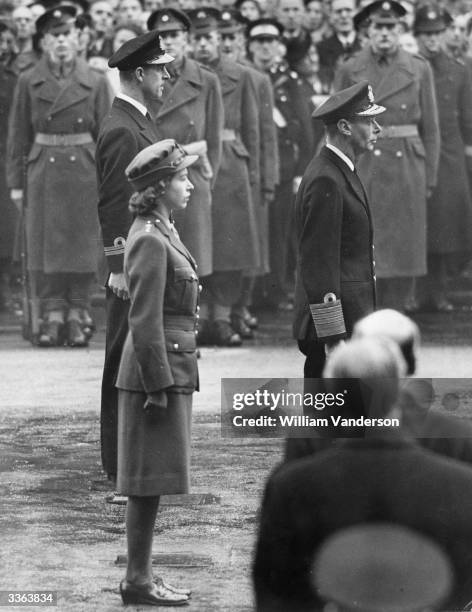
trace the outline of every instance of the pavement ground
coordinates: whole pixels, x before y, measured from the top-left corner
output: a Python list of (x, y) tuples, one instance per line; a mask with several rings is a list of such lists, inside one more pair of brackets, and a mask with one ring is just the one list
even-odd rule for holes
[[(125, 567), (116, 562), (125, 554), (124, 506), (109, 504), (104, 499), (111, 489), (101, 471), (99, 444), (99, 397), (104, 348), (103, 328), (99, 330), (88, 349), (34, 349), (21, 339), (14, 324), (0, 320), (0, 456), (0, 532), (2, 536), (0, 590), (51, 590), (58, 593), (57, 611), (105, 611), (123, 609), (117, 588)], [(191, 587), (195, 593), (188, 609), (194, 612), (239, 612), (253, 609), (250, 569), (260, 499), (266, 477), (281, 456), (283, 441), (279, 439), (246, 438), (236, 439), (222, 438), (220, 426), (220, 379), (227, 377), (301, 377), (303, 360), (290, 337), (290, 315), (265, 316), (256, 340), (238, 349), (203, 349), (200, 364), (201, 392), (194, 395), (192, 495), (164, 497), (156, 524), (154, 546), (156, 571), (171, 582)], [(458, 378), (470, 376), (472, 316), (468, 313), (420, 316), (424, 342), (420, 354), (419, 376)], [(458, 415), (470, 419), (468, 390), (459, 392)], [(129, 605), (128, 610), (146, 609)]]

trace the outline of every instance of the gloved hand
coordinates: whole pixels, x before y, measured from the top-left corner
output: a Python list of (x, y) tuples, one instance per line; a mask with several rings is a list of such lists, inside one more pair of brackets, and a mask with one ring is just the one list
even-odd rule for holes
[(213, 171), (209, 159), (207, 155), (207, 142), (204, 140), (199, 140), (184, 145), (185, 152), (189, 155), (199, 155), (199, 164), (203, 175), (207, 180), (211, 180), (213, 177)]
[(160, 390), (161, 391), (150, 393), (148, 394), (144, 406), (144, 410), (147, 415), (157, 418), (165, 415), (167, 411), (168, 400), (166, 391)]

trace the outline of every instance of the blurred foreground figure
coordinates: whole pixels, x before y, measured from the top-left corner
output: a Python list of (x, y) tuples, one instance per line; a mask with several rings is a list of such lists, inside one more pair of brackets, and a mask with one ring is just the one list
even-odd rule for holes
[(388, 523), (377, 523), (343, 529), (327, 539), (316, 556), (313, 565), (313, 587), (328, 603), (323, 612), (349, 612), (354, 601), (356, 611), (361, 612), (383, 611), (412, 612), (419, 610), (435, 611), (451, 590), (453, 579), (453, 572), (448, 558), (434, 542), (409, 529)]
[[(397, 404), (400, 378), (404, 373), (404, 363), (397, 346), (387, 339), (364, 338), (349, 341), (334, 351), (325, 369), (325, 382), (330, 385), (330, 391), (343, 391), (346, 379), (356, 379), (360, 389), (362, 401), (352, 409), (363, 409), (365, 416), (383, 418), (388, 427), (366, 427), (366, 438), (341, 439), (330, 449), (280, 467), (269, 478), (263, 500), (253, 572), (257, 612), (311, 612), (324, 602), (312, 584), (312, 559), (326, 540), (341, 529), (367, 523), (388, 522), (407, 527), (434, 541), (450, 558), (456, 580), (451, 593), (444, 604), (447, 609), (461, 609), (470, 599), (472, 592), (472, 472), (468, 466), (425, 451), (415, 444), (404, 439), (394, 419), (402, 419)], [(339, 438), (343, 437), (342, 425), (339, 429)]]

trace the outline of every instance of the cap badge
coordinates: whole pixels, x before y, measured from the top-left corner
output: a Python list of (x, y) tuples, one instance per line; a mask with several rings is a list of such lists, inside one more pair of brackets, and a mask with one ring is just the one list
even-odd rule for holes
[(201, 11), (197, 13), (197, 17), (198, 19), (202, 19), (206, 18), (206, 13), (203, 11)]
[(57, 19), (61, 18), (62, 14), (60, 10), (55, 10), (53, 14), (53, 17)]
[(427, 13), (427, 18), (431, 20), (433, 20), (437, 18), (437, 16), (436, 12), (432, 11), (431, 11)]
[(161, 19), (162, 22), (165, 22), (169, 21), (169, 16), (166, 14), (164, 14)]
[(375, 104), (373, 103), (375, 102), (372, 88), (369, 84), (367, 94), (368, 99), (371, 104)]
[(231, 18), (231, 14), (228, 12), (224, 12), (222, 15), (222, 19), (225, 20), (230, 20)]
[(389, 11), (391, 10), (391, 6), (390, 2), (384, 2), (382, 5), (382, 9), (385, 11)]

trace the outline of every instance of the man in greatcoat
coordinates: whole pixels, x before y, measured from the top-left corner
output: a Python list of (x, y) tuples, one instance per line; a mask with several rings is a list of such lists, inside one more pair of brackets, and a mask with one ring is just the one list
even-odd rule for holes
[(191, 24), (187, 14), (177, 9), (169, 8), (155, 11), (148, 19), (148, 29), (158, 31), (164, 49), (176, 59), (169, 68), (170, 79), (165, 83), (163, 98), (153, 105), (152, 111), (160, 139), (173, 138), (182, 145), (188, 154), (197, 154), (201, 157), (189, 170), (189, 180), (194, 184), (194, 190), (186, 210), (176, 215), (175, 220), (182, 241), (196, 259), (203, 290), (201, 298), (200, 329), (204, 334), (209, 315), (208, 302), (205, 297), (205, 280), (213, 271), (212, 190), (215, 183), (221, 161), (224, 108), (219, 80), (212, 70), (189, 57), (188, 32)]
[(248, 70), (256, 92), (259, 118), (259, 141), (260, 145), (258, 182), (252, 184), (252, 196), (256, 213), (260, 254), (260, 265), (258, 269), (244, 270), (241, 296), (233, 307), (232, 320), (237, 323), (242, 337), (251, 337), (253, 328), (258, 324), (257, 318), (251, 313), (251, 308), (256, 279), (269, 273), (269, 243), (268, 210), (274, 198), (275, 188), (279, 181), (279, 161), (277, 135), (273, 118), (274, 104), (271, 80), (268, 75), (255, 69), (245, 58), (246, 41), (245, 32), (246, 21), (236, 9), (225, 9), (220, 16), (219, 31), (221, 36), (220, 49), (221, 55), (244, 65)]
[(280, 180), (269, 210), (270, 254), (270, 273), (266, 279), (263, 300), (267, 306), (291, 309), (290, 294), (293, 283), (293, 265), (294, 238), (292, 213), (294, 197), (306, 166), (313, 153), (313, 135), (308, 104), (303, 94), (299, 77), (280, 56), (280, 45), (282, 41), (283, 29), (280, 23), (270, 18), (263, 18), (249, 23), (247, 31), (249, 49), (254, 67), (270, 76), (274, 97), (274, 109), (273, 118), (276, 127), (280, 162)]
[(358, 157), (374, 145), (380, 132), (376, 117), (386, 109), (375, 104), (369, 82), (362, 81), (332, 96), (314, 112), (313, 117), (321, 119), (326, 126), (327, 144), (308, 166), (301, 183), (295, 203), (295, 215), (298, 247), (294, 321), (293, 330), (301, 352), (306, 355), (304, 375), (307, 379), (320, 377), (325, 363), (325, 357), (340, 340), (351, 334), (354, 322), (375, 309), (375, 283), (373, 253), (373, 234), (369, 201), (355, 169)]
[(12, 265), (14, 256), (15, 240), (17, 233), (18, 213), (10, 197), (10, 193), (7, 185), (5, 168), (7, 159), (6, 142), (6, 136), (8, 132), (9, 116), (18, 75), (17, 56), (15, 52), (15, 27), (7, 20), (1, 19), (0, 24), (0, 132), (4, 135), (0, 140), (0, 214), (2, 221), (0, 225), (0, 310), (7, 310), (12, 308), (12, 286), (14, 273)]
[(207, 341), (226, 346), (241, 345), (241, 334), (245, 335), (246, 329), (239, 318), (231, 317), (231, 308), (240, 297), (243, 271), (259, 268), (260, 262), (256, 216), (252, 194), (253, 185), (259, 184), (259, 126), (257, 97), (253, 81), (247, 68), (219, 54), (220, 35), (218, 27), (221, 16), (219, 11), (212, 8), (202, 7), (188, 12), (192, 25), (192, 42), (194, 58), (213, 69), (218, 77), (222, 91), (225, 121), (222, 136), (223, 144), (221, 162), (212, 194), (213, 254), (213, 273), (207, 278), (206, 293), (210, 303), (210, 324)]
[(85, 346), (89, 340), (81, 326), (88, 316), (89, 296), (97, 268), (97, 246), (99, 227), (96, 208), (97, 186), (94, 160), (96, 139), (101, 121), (108, 111), (110, 103), (106, 81), (77, 57), (77, 31), (75, 25), (75, 9), (67, 4), (47, 11), (36, 22), (37, 31), (42, 37), (43, 57), (37, 65), (20, 75), (14, 97), (8, 141), (8, 158), (7, 179), (12, 198), (20, 207), (23, 203), (24, 175), (26, 170), (26, 196), (25, 207), (28, 254), (28, 267), (31, 273), (41, 275), (42, 323), (38, 343), (45, 347), (62, 344), (64, 335), (69, 346)]
[(378, 305), (402, 310), (412, 294), (412, 278), (426, 274), (426, 201), (435, 187), (439, 155), (439, 131), (435, 92), (431, 69), (424, 58), (409, 53), (399, 48), (400, 20), (406, 10), (394, 0), (375, 0), (356, 15), (356, 25), (368, 21), (369, 45), (354, 57), (340, 66), (336, 75), (334, 87), (339, 90), (365, 79), (371, 83), (378, 100), (388, 108), (383, 120), (382, 134), (372, 154), (363, 156), (359, 163), (359, 174), (364, 183), (369, 199), (373, 204), (372, 211), (375, 235), (377, 286)]
[(453, 307), (448, 298), (447, 291), (448, 272), (453, 271), (455, 261), (466, 258), (471, 251), (471, 225), (472, 219), (471, 200), (468, 181), (468, 170), (472, 172), (472, 85), (469, 71), (461, 58), (450, 57), (443, 49), (443, 35), (452, 18), (447, 12), (433, 5), (425, 5), (418, 10), (414, 27), (421, 54), (429, 61), (433, 72), (438, 109), (441, 144), (437, 184), (428, 202), (427, 217), (428, 247), (428, 275), (419, 281), (417, 294), (418, 306), (443, 311), (451, 311)]
[(115, 385), (123, 347), (128, 331), (129, 296), (123, 272), (124, 249), (132, 218), (128, 208), (132, 188), (125, 175), (125, 169), (138, 152), (159, 139), (148, 109), (162, 93), (163, 82), (168, 76), (165, 66), (173, 59), (160, 48), (158, 36), (154, 31), (135, 38), (123, 44), (109, 60), (109, 66), (119, 69), (121, 92), (115, 98), (110, 112), (101, 128), (97, 144), (97, 171), (99, 187), (98, 211), (109, 274), (106, 285), (107, 317), (106, 349), (102, 385), (101, 408), (101, 451), (104, 470), (112, 480), (116, 478), (117, 468), (117, 391)]

